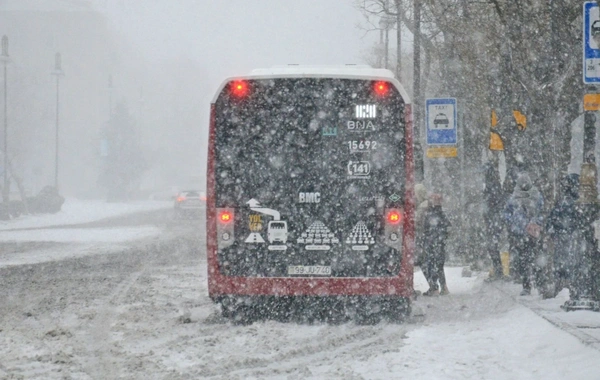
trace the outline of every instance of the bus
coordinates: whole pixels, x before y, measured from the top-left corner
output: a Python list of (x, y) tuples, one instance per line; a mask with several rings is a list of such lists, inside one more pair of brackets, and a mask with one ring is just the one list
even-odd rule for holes
[(207, 172), (207, 249), (208, 289), (210, 298), (221, 307), (222, 315), (235, 321), (248, 322), (268, 311), (297, 309), (334, 311), (359, 323), (375, 323), (383, 318), (394, 320), (405, 318), (410, 313), (413, 287), (414, 215), (414, 170), (412, 117), (410, 101), (406, 91), (389, 70), (358, 66), (324, 67), (285, 66), (251, 71), (249, 75), (226, 79), (220, 86), (211, 104)]

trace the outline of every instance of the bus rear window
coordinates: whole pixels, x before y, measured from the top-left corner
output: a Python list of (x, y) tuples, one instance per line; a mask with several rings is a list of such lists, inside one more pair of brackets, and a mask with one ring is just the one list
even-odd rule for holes
[(404, 102), (394, 86), (388, 86), (385, 93), (378, 91), (377, 82), (370, 80), (319, 78), (281, 78), (243, 81), (243, 94), (238, 93), (235, 86), (225, 86), (216, 102), (216, 173), (218, 202), (222, 207), (238, 206), (252, 198), (264, 200), (298, 195), (299, 189), (327, 192), (327, 199), (342, 201), (355, 197), (375, 197), (379, 194), (403, 194), (404, 172)]

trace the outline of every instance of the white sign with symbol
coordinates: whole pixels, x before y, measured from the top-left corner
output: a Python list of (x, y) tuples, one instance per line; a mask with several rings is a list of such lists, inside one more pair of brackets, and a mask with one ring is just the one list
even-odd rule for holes
[(452, 98), (426, 99), (426, 117), (427, 145), (457, 145), (457, 129), (456, 106), (456, 99)]

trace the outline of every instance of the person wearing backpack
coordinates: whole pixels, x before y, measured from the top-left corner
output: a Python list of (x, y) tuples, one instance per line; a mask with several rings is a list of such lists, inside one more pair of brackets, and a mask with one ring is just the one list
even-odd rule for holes
[(534, 278), (535, 262), (541, 243), (543, 197), (533, 183), (530, 177), (525, 171), (518, 175), (513, 192), (508, 200), (504, 210), (504, 217), (507, 224), (511, 254), (516, 254), (518, 274), (520, 275), (523, 288), (521, 294), (523, 296), (531, 294), (531, 290)]

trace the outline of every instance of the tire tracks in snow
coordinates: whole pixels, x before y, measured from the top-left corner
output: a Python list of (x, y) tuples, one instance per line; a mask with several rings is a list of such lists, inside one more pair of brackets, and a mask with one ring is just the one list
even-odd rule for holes
[[(297, 371), (305, 371), (312, 365), (326, 364), (332, 362), (332, 358), (351, 356), (355, 360), (361, 357), (367, 358), (379, 352), (366, 349), (371, 346), (381, 346), (390, 341), (394, 341), (400, 344), (406, 333), (410, 328), (399, 325), (394, 325), (393, 332), (385, 327), (390, 325), (382, 323), (375, 326), (358, 326), (351, 324), (347, 324), (336, 326), (329, 325), (299, 326), (305, 328), (320, 328), (327, 336), (317, 336), (318, 342), (305, 337), (303, 342), (294, 337), (289, 338), (295, 346), (287, 346), (287, 350), (268, 353), (260, 352), (260, 348), (252, 353), (248, 352), (242, 357), (230, 357), (224, 360), (222, 352), (214, 352), (213, 358), (203, 357), (203, 363), (198, 365), (194, 372), (194, 376), (219, 379), (237, 376), (241, 378), (250, 376), (261, 377), (275, 374), (286, 373), (290, 374)], [(291, 329), (288, 323), (266, 322), (254, 327), (232, 327), (236, 329), (241, 329), (243, 333), (258, 334), (259, 330), (267, 335), (279, 335), (279, 339), (286, 339), (285, 335), (294, 335), (295, 331)], [(276, 328), (281, 326), (281, 331), (270, 331), (269, 324)], [(277, 343), (274, 347), (286, 347), (285, 343)], [(179, 342), (179, 345), (196, 344), (193, 342)], [(229, 331), (232, 325), (225, 324)], [(222, 331), (217, 331), (213, 336), (218, 335)], [(202, 336), (205, 341), (210, 337)], [(227, 333), (231, 337), (232, 330)], [(339, 334), (342, 329), (345, 333)], [(270, 367), (276, 363), (276, 367)]]
[(112, 328), (115, 318), (118, 314), (117, 308), (122, 305), (125, 298), (133, 286), (144, 272), (144, 268), (142, 270), (132, 273), (116, 287), (103, 303), (95, 307), (98, 311), (89, 329), (91, 332), (89, 342), (81, 346), (94, 347), (93, 353), (84, 366), (86, 372), (96, 379), (115, 379), (119, 377), (120, 373), (117, 360), (120, 356), (116, 353), (119, 349), (112, 339)]

